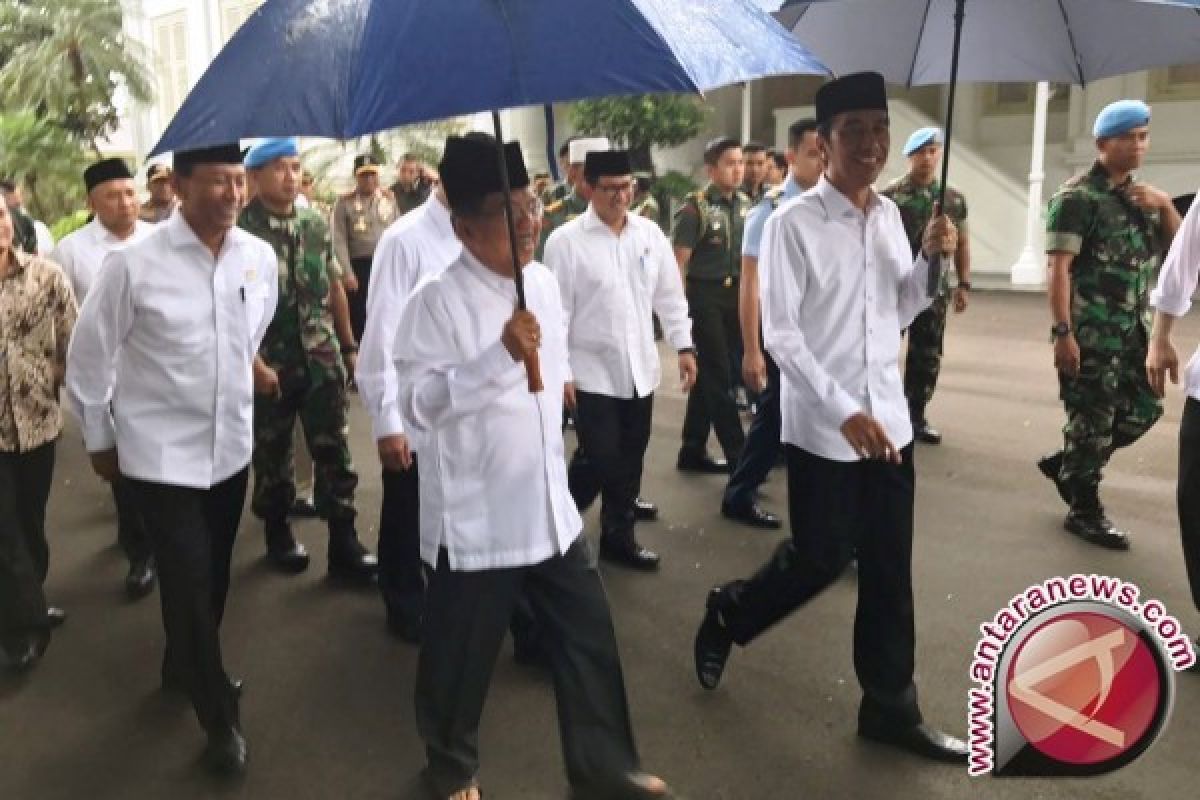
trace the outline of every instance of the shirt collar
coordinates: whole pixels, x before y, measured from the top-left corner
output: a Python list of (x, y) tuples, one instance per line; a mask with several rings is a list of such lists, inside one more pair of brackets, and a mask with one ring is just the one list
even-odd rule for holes
[(19, 249), (15, 246), (10, 246), (10, 252), (15, 256), (15, 267), (13, 273), (14, 276), (24, 272), (34, 256)]
[[(182, 213), (176, 212), (160, 225), (166, 225), (168, 238), (173, 248), (198, 247), (211, 255), (207, 246), (201, 241), (187, 222)], [(226, 233), (218, 258), (223, 255), (236, 245), (242, 233), (236, 224)]]
[(438, 199), (436, 191), (431, 191), (424, 204), (426, 207), (425, 211), (439, 232), (450, 237), (457, 238), (454, 232), (449, 209)]
[[(855, 207), (844, 194), (828, 181), (823, 173), (814, 189), (828, 212), (832, 215), (843, 216), (854, 215), (859, 217), (864, 216), (864, 212)], [(877, 193), (873, 187), (869, 191), (869, 195), (865, 212), (869, 213), (880, 206), (881, 202)]]
[(484, 285), (499, 293), (506, 298), (511, 299), (515, 304), (516, 296), (515, 281), (499, 275), (484, 265), (464, 246), (461, 252), (461, 256), (464, 263), (474, 276), (480, 280)]
[(138, 234), (147, 223), (139, 219), (135, 220), (133, 231), (129, 236), (123, 239), (119, 238), (100, 222), (99, 218), (94, 218), (88, 225), (91, 229), (93, 240), (102, 243), (109, 243), (116, 244), (127, 243), (136, 238)]
[(1135, 177), (1133, 173), (1128, 174), (1121, 184), (1114, 183), (1109, 172), (1099, 160), (1096, 160), (1089, 172), (1089, 180), (1098, 188), (1108, 191), (1114, 191), (1124, 189), (1130, 185), (1135, 181)]

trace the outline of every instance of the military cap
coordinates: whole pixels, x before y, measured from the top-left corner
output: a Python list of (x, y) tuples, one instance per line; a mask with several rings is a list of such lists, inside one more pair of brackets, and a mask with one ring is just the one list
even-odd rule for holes
[[(469, 206), (472, 201), (490, 193), (503, 191), (503, 183), (500, 171), (495, 140), (491, 137), (470, 136), (448, 136), (438, 173), (448, 202), (452, 209)], [(514, 190), (528, 187), (530, 183), (519, 142), (504, 143), (504, 152), (510, 188)]]
[(888, 110), (886, 89), (883, 77), (878, 72), (860, 72), (843, 76), (822, 85), (816, 94), (815, 100), (817, 121), (822, 124), (828, 124), (838, 113), (863, 110)]
[(381, 164), (372, 154), (361, 154), (354, 159), (353, 166), (353, 172), (356, 177), (365, 172), (372, 172), (379, 173)]
[(921, 128), (911, 134), (905, 143), (902, 153), (906, 156), (910, 156), (930, 143), (943, 144), (943, 137), (941, 129), (935, 126), (930, 126)]
[(279, 158), (295, 156), (299, 155), (298, 140), (294, 137), (264, 139), (250, 148), (245, 157), (244, 163), (247, 168), (259, 168)]
[(584, 169), (584, 173), (587, 180), (594, 183), (599, 177), (632, 175), (632, 163), (628, 152), (621, 150), (614, 150), (610, 151), (594, 151), (587, 154)]
[(1093, 128), (1093, 133), (1096, 139), (1121, 135), (1135, 128), (1144, 126), (1149, 124), (1151, 116), (1151, 108), (1142, 101), (1126, 99), (1114, 102), (1106, 106), (1097, 116)]
[(131, 179), (133, 175), (125, 161), (119, 158), (110, 158), (97, 161), (86, 168), (83, 172), (83, 177), (88, 193), (100, 184), (111, 180), (122, 179)]
[(592, 137), (590, 138), (579, 138), (570, 142), (569, 153), (569, 164), (583, 164), (589, 152), (610, 150), (611, 146), (607, 137)]
[(168, 180), (172, 172), (171, 166), (164, 163), (153, 163), (147, 169), (147, 184), (152, 183), (158, 180)]
[(173, 154), (174, 170), (179, 171), (203, 164), (214, 164), (241, 165), (243, 156), (238, 144), (234, 142), (220, 145), (183, 151), (178, 151)]

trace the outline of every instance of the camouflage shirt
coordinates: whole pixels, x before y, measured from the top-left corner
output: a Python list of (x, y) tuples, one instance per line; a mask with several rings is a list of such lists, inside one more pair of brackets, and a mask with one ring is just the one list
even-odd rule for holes
[(272, 367), (303, 365), (314, 382), (323, 378), (339, 380), (344, 371), (330, 303), (331, 284), (336, 273), (332, 264), (332, 248), (328, 227), (318, 214), (308, 209), (297, 209), (292, 216), (282, 217), (268, 211), (259, 199), (255, 199), (239, 214), (239, 226), (270, 244), (278, 257), (279, 298), (275, 315), (267, 330), (258, 354)]
[(743, 232), (746, 216), (752, 205), (747, 195), (740, 190), (735, 191), (730, 199), (726, 199), (714, 184), (709, 184), (705, 189), (689, 194), (676, 214), (672, 242), (676, 246), (693, 250), (686, 268), (688, 279), (712, 281), (736, 279), (739, 275)]
[[(914, 260), (921, 249), (924, 231), (933, 215), (933, 210), (940, 188), (940, 181), (935, 180), (927, 186), (922, 187), (915, 184), (907, 174), (887, 185), (880, 193), (895, 202), (899, 210)], [(946, 213), (962, 234), (966, 234), (968, 211), (964, 196), (952, 187), (947, 187), (945, 195)], [(949, 269), (942, 272), (940, 292), (947, 292)]]
[(545, 208), (542, 229), (536, 253), (536, 259), (541, 261), (545, 243), (551, 233), (558, 227), (580, 216), (587, 210), (589, 203), (573, 191), (562, 199), (548, 204)]
[(1130, 333), (1140, 325), (1143, 333), (1148, 333), (1150, 325), (1149, 294), (1154, 282), (1154, 274), (1165, 244), (1160, 212), (1140, 210), (1126, 194), (1135, 181), (1132, 175), (1119, 185), (1114, 185), (1103, 165), (1097, 162), (1088, 172), (1068, 180), (1049, 201), (1045, 251), (1070, 253), (1075, 256), (1070, 266), (1072, 326), (1081, 347), (1111, 351), (1122, 350)]

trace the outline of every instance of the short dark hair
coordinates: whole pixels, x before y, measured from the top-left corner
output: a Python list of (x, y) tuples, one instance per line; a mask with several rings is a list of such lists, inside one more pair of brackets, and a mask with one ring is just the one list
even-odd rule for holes
[(419, 162), (419, 158), (418, 155), (412, 152), (407, 152), (402, 155), (401, 162)]
[(791, 124), (788, 129), (788, 148), (793, 149), (799, 146), (806, 134), (810, 132), (817, 132), (819, 128), (817, 121), (812, 118), (803, 118)]
[(754, 140), (750, 140), (745, 143), (742, 148), (744, 154), (753, 153), (766, 152), (767, 150), (766, 146), (761, 142)]
[(0, 179), (0, 190), (7, 192), (12, 192), (16, 190), (16, 182), (13, 180), (8, 178)]
[(706, 144), (703, 155), (703, 161), (708, 166), (716, 166), (722, 155), (727, 151), (731, 149), (740, 148), (741, 144), (738, 139), (731, 137), (718, 137), (711, 140)]
[(771, 158), (779, 169), (785, 172), (788, 170), (788, 164), (785, 154), (776, 152), (771, 154)]

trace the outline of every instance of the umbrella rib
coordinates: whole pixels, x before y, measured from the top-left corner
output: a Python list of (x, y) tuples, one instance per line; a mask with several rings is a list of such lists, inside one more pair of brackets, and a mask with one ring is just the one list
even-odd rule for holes
[(1080, 86), (1085, 86), (1086, 82), (1082, 66), (1078, 49), (1075, 42), (1070, 22), (1069, 15), (1062, 0), (1056, 0), (1063, 19), (1068, 39), (1070, 43), (1075, 64), (1078, 80)]
[(926, 0), (926, 4), (918, 34), (918, 39), (915, 46), (906, 84), (910, 89), (913, 85), (913, 80), (915, 72), (915, 66), (918, 58), (932, 3), (932, 0)]
[(495, 0), (497, 6), (504, 26), (508, 33), (510, 46), (513, 52), (513, 63), (512, 76), (514, 84), (514, 98), (519, 99), (524, 98), (524, 93), (521, 86), (520, 79), (520, 71), (517, 66), (517, 43), (513, 26), (504, 0)]

